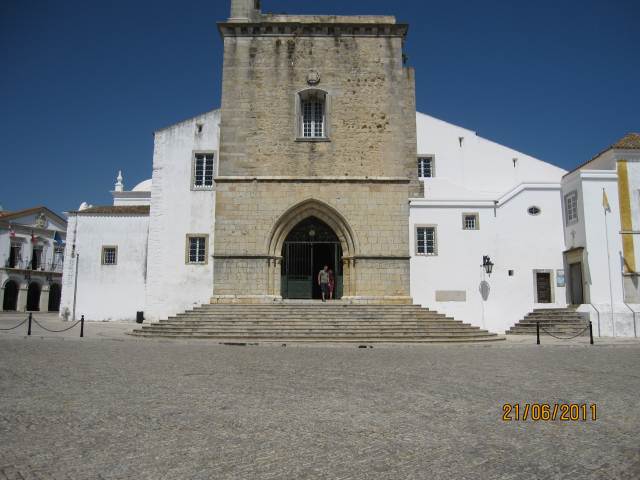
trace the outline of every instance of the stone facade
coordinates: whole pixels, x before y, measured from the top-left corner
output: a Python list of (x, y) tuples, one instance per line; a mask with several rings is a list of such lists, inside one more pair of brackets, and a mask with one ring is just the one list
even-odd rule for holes
[[(346, 298), (365, 301), (409, 302), (408, 198), (421, 194), (415, 173), (416, 151), (415, 95), (413, 70), (403, 66), (402, 46), (408, 27), (395, 23), (394, 17), (297, 17), (264, 15), (252, 8), (247, 17), (218, 25), (224, 40), (223, 88), (221, 113), (219, 170), (216, 182), (214, 301), (278, 299), (282, 241), (297, 222), (312, 214), (333, 227), (342, 243)], [(326, 95), (326, 139), (299, 138), (300, 93), (312, 87)], [(244, 11), (236, 2), (232, 2), (233, 12)]]

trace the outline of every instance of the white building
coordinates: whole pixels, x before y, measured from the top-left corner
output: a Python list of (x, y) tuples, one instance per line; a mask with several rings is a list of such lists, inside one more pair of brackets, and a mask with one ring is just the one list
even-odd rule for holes
[[(563, 240), (560, 184), (564, 170), (477, 136), (475, 132), (417, 113), (418, 156), (415, 170), (425, 183), (425, 197), (410, 201), (412, 251), (411, 292), (415, 302), (496, 332), (503, 332), (536, 306), (566, 306), (566, 297), (563, 283)], [(93, 320), (133, 319), (140, 310), (151, 321), (169, 316), (210, 301), (213, 282), (213, 228), (219, 112), (215, 110), (155, 132), (153, 179), (142, 182), (131, 191), (125, 191), (119, 180), (113, 193), (113, 206), (92, 207), (70, 213), (62, 308), (72, 313), (76, 285), (76, 311)], [(426, 253), (414, 240), (424, 227), (434, 230), (435, 242)], [(489, 255), (495, 265), (491, 276), (481, 266), (484, 255)], [(204, 258), (198, 258), (195, 249), (203, 248)]]
[[(503, 332), (534, 308), (566, 306), (562, 253), (563, 245), (560, 185), (564, 170), (480, 137), (474, 132), (419, 113), (417, 119), (418, 160), (425, 187), (424, 199), (413, 199), (410, 204), (410, 223), (412, 231), (411, 293), (415, 302), (495, 332)], [(484, 256), (489, 256), (494, 266), (489, 276), (482, 265)]]
[(581, 305), (579, 310), (589, 313), (598, 335), (609, 336), (637, 336), (640, 331), (640, 290), (637, 258), (640, 258), (640, 242), (637, 237), (640, 232), (640, 134), (629, 134), (604, 151), (566, 175), (562, 181), (565, 246), (564, 259), (569, 290), (568, 301), (573, 304)]
[(61, 288), (61, 279), (64, 257), (64, 243), (67, 225), (65, 220), (44, 206), (13, 212), (0, 211), (0, 303), (3, 311), (59, 311)]

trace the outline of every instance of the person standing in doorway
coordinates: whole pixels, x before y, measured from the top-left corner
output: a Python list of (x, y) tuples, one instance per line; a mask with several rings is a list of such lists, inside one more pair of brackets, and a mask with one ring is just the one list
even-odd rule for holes
[(317, 278), (318, 284), (321, 288), (322, 294), (322, 301), (325, 302), (328, 295), (329, 289), (329, 272), (328, 265), (325, 265), (323, 269), (319, 273)]
[(335, 287), (335, 282), (334, 273), (332, 269), (329, 269), (328, 274), (329, 272), (329, 280), (328, 284), (329, 292), (329, 300), (333, 300), (334, 289)]

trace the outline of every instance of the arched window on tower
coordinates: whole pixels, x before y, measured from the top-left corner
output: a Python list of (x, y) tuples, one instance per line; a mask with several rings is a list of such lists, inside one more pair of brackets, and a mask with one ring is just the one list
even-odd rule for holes
[(304, 139), (323, 139), (328, 137), (327, 132), (327, 93), (321, 90), (311, 89), (299, 93), (299, 108), (300, 116), (298, 136)]

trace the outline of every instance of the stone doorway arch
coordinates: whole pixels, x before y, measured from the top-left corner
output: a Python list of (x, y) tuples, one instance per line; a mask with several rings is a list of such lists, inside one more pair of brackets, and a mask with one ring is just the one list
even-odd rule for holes
[(59, 311), (61, 296), (61, 289), (60, 284), (56, 283), (52, 283), (49, 288), (48, 311), (51, 312), (57, 312)]
[(3, 288), (4, 292), (3, 301), (3, 311), (16, 311), (18, 298), (19, 288), (18, 284), (13, 280), (8, 280), (5, 284)]
[(353, 231), (346, 220), (336, 209), (321, 201), (314, 199), (308, 199), (290, 208), (282, 214), (270, 232), (268, 244), (269, 267), (268, 271), (269, 277), (268, 287), (270, 295), (281, 299), (281, 275), (282, 253), (284, 243), (291, 231), (302, 222), (307, 219), (313, 217), (327, 225), (335, 234), (339, 242), (342, 251), (343, 275), (343, 298), (355, 296), (356, 289), (355, 260), (358, 250), (358, 243)]
[(28, 287), (27, 296), (27, 300), (26, 311), (40, 311), (40, 303), (41, 287), (39, 283), (35, 282), (31, 282)]
[(317, 283), (318, 272), (326, 265), (333, 280), (327, 299), (338, 299), (342, 297), (343, 291), (343, 257), (341, 245), (335, 233), (329, 226), (315, 217), (311, 216), (303, 220), (289, 232), (283, 245), (281, 267), (281, 294), (283, 298), (294, 299), (322, 299), (321, 287)]

